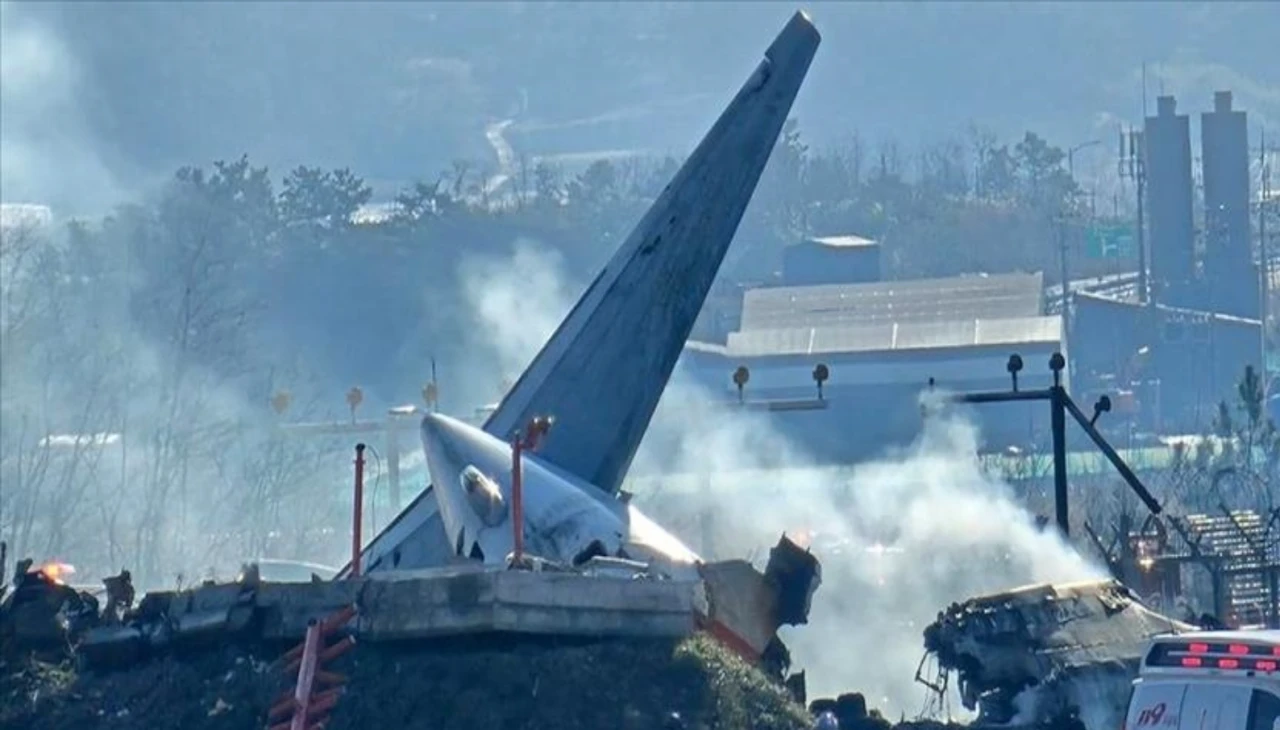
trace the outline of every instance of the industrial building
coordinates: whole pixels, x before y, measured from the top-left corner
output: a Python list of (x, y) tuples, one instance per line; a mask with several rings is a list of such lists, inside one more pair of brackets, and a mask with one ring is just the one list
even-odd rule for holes
[(783, 282), (792, 286), (807, 286), (829, 284), (842, 284), (875, 282), (881, 280), (881, 248), (878, 242), (855, 235), (809, 238), (786, 248), (783, 258)]
[[(818, 410), (778, 409), (774, 420), (820, 455), (841, 463), (875, 454), (888, 445), (909, 441), (920, 429), (918, 396), (932, 378), (942, 387), (970, 390), (1008, 387), (1005, 359), (1017, 351), (1027, 364), (1022, 377), (1028, 387), (1049, 382), (1049, 371), (1041, 365), (1055, 351), (1067, 352), (1066, 331), (1071, 333), (1070, 379), (1080, 395), (1111, 394), (1119, 420), (1133, 432), (1192, 431), (1209, 427), (1219, 402), (1231, 396), (1245, 366), (1262, 362), (1259, 283), (1251, 236), (1247, 115), (1233, 108), (1231, 92), (1217, 92), (1212, 110), (1199, 115), (1203, 195), (1196, 188), (1190, 115), (1178, 113), (1174, 96), (1160, 96), (1135, 148), (1146, 213), (1138, 222), (1146, 234), (1148, 297), (1139, 296), (1132, 274), (1075, 288), (1065, 328), (1059, 316), (1048, 317), (1041, 274), (1009, 274), (882, 282), (879, 243), (857, 235), (810, 237), (786, 248), (780, 273), (768, 285), (714, 294), (684, 353), (693, 373), (727, 401), (740, 397), (731, 375), (741, 365), (750, 374), (742, 396), (747, 403), (788, 403), (817, 397), (814, 367), (825, 364), (829, 373)], [(988, 448), (1042, 444), (1048, 429), (1041, 408), (1009, 406), (978, 414)]]
[[(744, 294), (739, 330), (729, 333), (724, 343), (689, 341), (683, 357), (692, 374), (727, 403), (739, 399), (732, 376), (737, 367), (746, 367), (750, 375), (742, 396), (746, 403), (773, 404), (774, 419), (786, 435), (826, 462), (845, 463), (876, 455), (889, 446), (908, 444), (921, 428), (920, 396), (932, 378), (940, 389), (1005, 389), (1010, 385), (1005, 363), (1012, 352), (1020, 354), (1027, 364), (1021, 379), (1027, 388), (1050, 385), (1049, 356), (1064, 349), (1061, 318), (1043, 315), (1043, 275), (1019, 273), (902, 281), (756, 288)], [(975, 414), (981, 423), (986, 447), (1026, 446), (1048, 438), (1048, 410), (1027, 404), (1011, 404)], [(818, 404), (814, 372), (819, 363), (829, 372)], [(831, 247), (834, 256), (842, 255), (841, 247)], [(807, 401), (811, 407), (789, 406)]]
[(1145, 119), (1143, 142), (1146, 218), (1148, 237), (1150, 299), (1145, 305), (1135, 291), (1082, 291), (1078, 287), (1072, 298), (1070, 331), (1077, 383), (1087, 389), (1125, 394), (1124, 402), (1132, 405), (1135, 428), (1151, 431), (1196, 431), (1212, 423), (1218, 403), (1232, 395), (1246, 365), (1262, 363), (1260, 280), (1252, 246), (1247, 121), (1245, 112), (1233, 109), (1230, 91), (1214, 94), (1214, 110), (1200, 115), (1203, 214), (1197, 219), (1189, 116), (1177, 113), (1173, 96), (1158, 97), (1156, 114)]
[[(1255, 262), (1250, 213), (1250, 171), (1246, 113), (1233, 108), (1231, 91), (1215, 92), (1213, 111), (1200, 114), (1202, 196), (1197, 200), (1193, 171), (1189, 115), (1177, 114), (1174, 96), (1158, 96), (1156, 114), (1145, 118), (1143, 134), (1141, 176), (1145, 186), (1145, 221), (1140, 208), (1138, 226), (1149, 233), (1147, 247), (1151, 299), (1169, 306), (1210, 311), (1248, 319), (1260, 318), (1259, 271)], [(1195, 216), (1197, 201), (1201, 204), (1202, 216)]]
[(1139, 429), (1151, 432), (1187, 432), (1205, 428), (1213, 421), (1219, 401), (1230, 396), (1246, 364), (1258, 362), (1260, 334), (1258, 321), (1218, 313), (1154, 304), (1146, 305), (1088, 292), (1078, 292), (1073, 295), (1073, 363), (1078, 385), (1123, 396), (1123, 402), (1134, 404)]
[[(1157, 117), (1147, 118), (1148, 139), (1146, 155), (1152, 276), (1157, 281), (1166, 280), (1172, 285), (1163, 295), (1157, 290), (1156, 301), (1176, 307), (1185, 307), (1250, 319), (1261, 318), (1259, 267), (1255, 262), (1250, 212), (1250, 168), (1246, 112), (1234, 109), (1230, 90), (1214, 92), (1213, 110), (1200, 114), (1201, 160), (1201, 191), (1198, 202), (1190, 183), (1189, 128), (1187, 116), (1174, 114), (1173, 97), (1160, 97)], [(1196, 228), (1193, 209), (1197, 201), (1202, 207)]]
[(1200, 114), (1202, 210), (1197, 230), (1189, 116), (1177, 113), (1174, 96), (1158, 96), (1156, 115), (1146, 117), (1143, 135), (1143, 167), (1147, 221), (1138, 221), (1149, 233), (1148, 253), (1151, 297), (1154, 301), (1176, 307), (1197, 309), (1250, 319), (1260, 317), (1259, 276), (1254, 260), (1250, 213), (1250, 172), (1246, 113), (1233, 109), (1231, 91), (1219, 91), (1214, 94), (1214, 110)]

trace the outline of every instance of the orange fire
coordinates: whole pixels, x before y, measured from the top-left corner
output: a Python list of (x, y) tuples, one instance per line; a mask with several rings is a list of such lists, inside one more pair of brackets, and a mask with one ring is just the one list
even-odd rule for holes
[(29, 571), (42, 573), (51, 581), (58, 584), (65, 584), (66, 577), (75, 573), (75, 569), (72, 565), (55, 561), (50, 561)]
[(787, 533), (787, 537), (798, 547), (806, 549), (812, 547), (813, 534), (811, 530), (807, 529), (802, 529)]

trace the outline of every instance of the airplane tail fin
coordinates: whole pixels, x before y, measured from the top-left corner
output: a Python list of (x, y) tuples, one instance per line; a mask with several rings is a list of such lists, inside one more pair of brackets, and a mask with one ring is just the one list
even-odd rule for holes
[(727, 108), (486, 423), (485, 430), (504, 438), (538, 414), (553, 414), (557, 425), (541, 450), (541, 457), (610, 493), (616, 493), (640, 443), (788, 115), (821, 38), (805, 13), (797, 12), (770, 45), (765, 56)]
[[(763, 59), (694, 151), (486, 422), (484, 430), (505, 440), (536, 415), (553, 415), (556, 424), (540, 449), (542, 459), (610, 494), (616, 493), (640, 443), (793, 104), (819, 44), (820, 36), (806, 14), (798, 11), (767, 48)], [(404, 510), (366, 549), (364, 561), (372, 570), (380, 566), (420, 567), (426, 556), (447, 548), (430, 524), (440, 524), (437, 501), (429, 488)]]

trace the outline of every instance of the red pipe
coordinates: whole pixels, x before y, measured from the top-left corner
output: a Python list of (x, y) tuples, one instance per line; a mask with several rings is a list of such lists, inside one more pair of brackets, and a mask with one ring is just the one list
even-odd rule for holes
[(363, 501), (364, 451), (366, 447), (363, 443), (357, 443), (356, 448), (353, 511), (353, 529), (352, 544), (351, 577), (360, 577), (360, 558), (362, 543), (362, 509)]
[(520, 563), (523, 553), (523, 523), (522, 500), (522, 458), (521, 454), (523, 446), (522, 438), (519, 434), (513, 439), (512, 446), (513, 459), (512, 470), (512, 514), (514, 555), (514, 562)]

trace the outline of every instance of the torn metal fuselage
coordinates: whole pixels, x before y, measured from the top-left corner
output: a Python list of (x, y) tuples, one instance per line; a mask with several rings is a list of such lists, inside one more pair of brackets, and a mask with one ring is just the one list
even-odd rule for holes
[[(758, 66), (511, 388), (483, 424), (483, 430), (505, 443), (537, 417), (554, 417), (555, 427), (538, 445), (539, 456), (548, 464), (592, 491), (615, 500), (796, 98), (822, 38), (806, 13), (797, 11), (768, 46)], [(448, 484), (436, 480), (362, 550), (361, 563), (366, 573), (430, 568), (448, 564), (456, 554), (460, 511), (442, 503), (445, 489), (455, 489), (457, 474), (450, 474)], [(557, 543), (573, 543), (585, 534), (571, 530), (555, 533)], [(590, 536), (608, 547), (618, 536), (607, 534)], [(493, 522), (501, 509), (494, 499), (481, 507), (493, 506)], [(470, 556), (473, 528), (463, 538)], [(483, 544), (475, 553), (493, 554)], [(558, 527), (571, 527), (557, 516)]]
[(61, 579), (55, 563), (33, 569), (29, 567), (30, 561), (23, 561), (11, 587), (0, 601), (0, 645), (13, 645), (21, 649), (42, 650), (64, 648), (70, 640), (99, 621), (99, 603), (93, 593), (67, 584)]
[(1126, 586), (1112, 579), (1068, 584), (1038, 584), (950, 605), (924, 632), (926, 653), (934, 656), (942, 673), (955, 673), (964, 707), (978, 711), (981, 723), (1051, 722), (1089, 712), (1123, 712), (1123, 704), (1147, 641), (1158, 633), (1195, 628), (1148, 610)]
[(645, 572), (679, 580), (701, 581), (705, 603), (699, 623), (747, 658), (755, 662), (766, 654), (780, 625), (805, 623), (813, 594), (821, 580), (817, 559), (784, 536), (772, 550), (764, 574), (744, 560), (705, 562), (676, 537), (645, 516), (635, 505), (619, 500), (532, 453), (521, 455), (522, 506), (516, 526), (510, 446), (480, 429), (439, 413), (425, 416), (422, 429), (424, 451), (455, 560), (499, 566), (514, 564), (517, 529), (522, 533), (523, 560), (534, 558), (569, 569), (580, 568), (592, 560), (603, 559), (615, 570), (642, 564)]
[(784, 625), (804, 625), (807, 621), (813, 595), (821, 583), (821, 565), (810, 551), (801, 548), (784, 535), (770, 552), (770, 558), (763, 575), (746, 560), (729, 560), (699, 564), (699, 571), (706, 590), (708, 604), (705, 620), (707, 630), (749, 660), (767, 665), (774, 674), (784, 674), (790, 661), (785, 658), (786, 651), (777, 637), (777, 630)]

